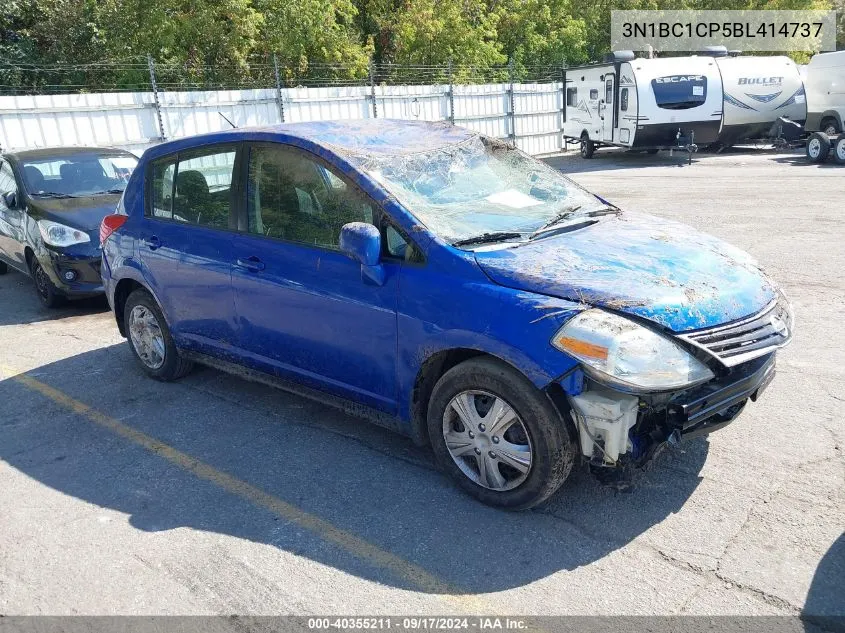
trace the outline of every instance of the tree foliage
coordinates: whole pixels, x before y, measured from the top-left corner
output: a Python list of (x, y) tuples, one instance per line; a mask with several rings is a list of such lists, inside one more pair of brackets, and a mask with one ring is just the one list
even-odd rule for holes
[[(207, 85), (270, 77), (273, 54), (281, 60), (286, 78), (293, 80), (319, 72), (328, 79), (366, 77), (368, 64), (414, 66), (423, 77), (427, 68), (453, 62), (457, 75), (512, 64), (519, 75), (529, 75), (532, 67), (569, 65), (600, 59), (609, 49), (611, 9), (723, 9), (840, 8), (839, 42), (843, 43), (845, 0), (4, 0), (0, 9), (0, 83), (8, 85), (27, 80), (94, 88), (112, 83), (130, 84), (146, 82), (145, 56), (151, 55), (159, 66), (163, 83), (190, 82)], [(48, 67), (60, 64), (104, 66), (63, 72), (26, 70), (30, 67)]]

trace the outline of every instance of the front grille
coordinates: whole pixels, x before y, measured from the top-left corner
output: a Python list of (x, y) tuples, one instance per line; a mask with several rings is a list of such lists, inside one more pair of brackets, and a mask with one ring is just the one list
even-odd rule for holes
[(689, 332), (679, 335), (684, 340), (706, 351), (720, 360), (725, 366), (734, 366), (771, 352), (788, 344), (792, 337), (793, 319), (791, 308), (785, 298), (781, 298), (771, 303), (758, 314), (729, 324), (706, 329)]

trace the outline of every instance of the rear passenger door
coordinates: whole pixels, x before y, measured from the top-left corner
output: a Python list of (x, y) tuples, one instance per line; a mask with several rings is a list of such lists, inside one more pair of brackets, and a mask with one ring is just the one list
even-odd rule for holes
[(182, 152), (155, 160), (148, 167), (145, 219), (140, 235), (140, 256), (175, 337), (181, 346), (212, 354), (228, 350), (235, 339), (234, 307), (231, 284), (233, 240), (237, 226), (237, 205), (239, 185), (236, 166), (242, 149), (239, 144), (225, 144)]
[(392, 413), (396, 411), (396, 301), (400, 262), (385, 260), (386, 280), (381, 286), (362, 279), (360, 264), (343, 254), (338, 247), (341, 226), (351, 221), (377, 223), (380, 211), (375, 204), (348, 181), (315, 156), (282, 144), (255, 144), (250, 151), (246, 173), (247, 229), (235, 239), (234, 291), (239, 320), (240, 345), (262, 368)]

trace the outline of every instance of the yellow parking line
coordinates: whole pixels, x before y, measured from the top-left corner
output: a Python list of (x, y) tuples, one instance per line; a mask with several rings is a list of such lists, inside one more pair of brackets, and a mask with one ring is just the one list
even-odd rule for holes
[(204, 480), (208, 481), (241, 498), (309, 531), (374, 566), (388, 571), (427, 593), (444, 594), (445, 598), (477, 613), (490, 613), (490, 605), (475, 596), (458, 594), (457, 588), (442, 580), (422, 567), (377, 546), (322, 519), (184, 453), (95, 409), (32, 377), (0, 365), (0, 369), (7, 377), (19, 383), (98, 425), (144, 448)]

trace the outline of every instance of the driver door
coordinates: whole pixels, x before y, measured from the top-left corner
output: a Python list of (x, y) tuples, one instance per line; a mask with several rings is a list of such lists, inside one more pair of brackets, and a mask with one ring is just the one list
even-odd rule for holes
[(235, 238), (232, 277), (238, 322), (238, 343), (245, 355), (272, 372), (393, 414), (396, 410), (397, 292), (401, 263), (384, 259), (385, 279), (382, 286), (362, 277), (361, 265), (339, 250), (340, 227), (349, 222), (378, 223), (380, 209), (348, 180), (315, 156), (283, 144), (255, 144), (249, 149), (245, 230)]

